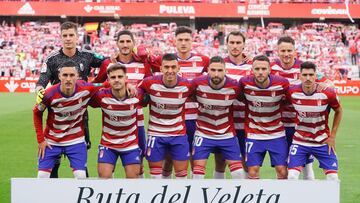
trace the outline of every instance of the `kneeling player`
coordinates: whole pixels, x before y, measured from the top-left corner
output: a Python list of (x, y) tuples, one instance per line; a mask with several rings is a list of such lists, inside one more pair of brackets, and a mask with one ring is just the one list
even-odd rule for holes
[(208, 75), (197, 78), (192, 81), (193, 85), (192, 89), (194, 89), (197, 102), (199, 103), (198, 116), (196, 123), (197, 127), (193, 144), (193, 161), (194, 165), (193, 174), (193, 179), (203, 179), (205, 174), (205, 166), (210, 153), (213, 152), (221, 153), (230, 169), (231, 175), (234, 178), (245, 178), (245, 173), (242, 166), (240, 149), (237, 137), (235, 135), (233, 120), (232, 106), (239, 93), (239, 89), (237, 81), (225, 76), (225, 61), (220, 57), (215, 56), (210, 59), (210, 63), (208, 69)]
[[(308, 157), (312, 155), (320, 161), (320, 168), (323, 168), (328, 180), (338, 180), (337, 169), (338, 171), (338, 163), (335, 151), (335, 141), (337, 130), (341, 120), (342, 114), (342, 109), (334, 90), (329, 88), (319, 91), (315, 82), (316, 74), (316, 65), (310, 62), (305, 62), (301, 64), (300, 71), (300, 78), (302, 83), (299, 85), (293, 86), (289, 89), (288, 98), (293, 105), (297, 113), (297, 122), (293, 139), (293, 143), (290, 149), (289, 155), (288, 174), (288, 179), (298, 179), (299, 175), (305, 164)], [(329, 110), (331, 107), (335, 112), (333, 123), (331, 132), (329, 129), (328, 122)]]
[[(37, 140), (39, 144), (38, 157), (39, 155), (38, 166), (38, 178), (50, 178), (50, 173), (59, 157), (64, 153), (68, 158), (75, 178), (86, 178), (87, 149), (84, 138), (83, 117), (90, 99), (96, 92), (99, 88), (83, 81), (77, 81), (79, 76), (77, 64), (72, 61), (66, 61), (59, 68), (59, 75), (60, 83), (46, 90), (42, 103), (35, 106), (33, 113), (34, 124), (37, 136)], [(48, 109), (47, 121), (45, 131), (43, 131), (42, 124), (43, 110)]]
[(125, 83), (126, 79), (126, 66), (118, 64), (113, 64), (107, 68), (108, 81), (111, 87), (100, 91), (94, 96), (90, 105), (93, 107), (100, 107), (102, 110), (103, 125), (102, 132), (102, 136), (99, 148), (98, 159), (98, 173), (100, 178), (112, 178), (112, 174), (117, 162), (117, 158), (120, 157), (126, 173), (126, 178), (138, 178), (140, 172), (141, 152), (138, 145), (137, 114), (137, 109), (142, 98), (142, 93), (140, 92), (137, 97), (129, 98), (127, 94)]

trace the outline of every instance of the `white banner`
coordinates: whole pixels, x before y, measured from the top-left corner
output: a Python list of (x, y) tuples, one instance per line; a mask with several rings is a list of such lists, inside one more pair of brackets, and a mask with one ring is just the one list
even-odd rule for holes
[(26, 202), (37, 203), (110, 203), (256, 203), (275, 203), (279, 202), (286, 203), (322, 202), (331, 203), (337, 203), (340, 201), (339, 196), (339, 182), (335, 181), (307, 181), (301, 180), (297, 181), (283, 180), (174, 180), (164, 180), (142, 179), (132, 180), (124, 179), (106, 180), (88, 179), (84, 180), (66, 179), (42, 179), (20, 178), (11, 178), (11, 203), (22, 203)]

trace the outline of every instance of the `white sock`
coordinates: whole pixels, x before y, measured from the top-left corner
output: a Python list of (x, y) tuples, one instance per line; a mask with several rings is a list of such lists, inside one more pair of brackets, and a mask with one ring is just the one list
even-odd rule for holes
[(297, 180), (299, 179), (300, 171), (292, 169), (289, 169), (288, 172), (288, 179), (291, 180)]
[(155, 174), (157, 175), (153, 174), (150, 174), (151, 179), (163, 179), (161, 174)]
[(225, 179), (225, 172), (219, 172), (215, 170), (213, 175), (214, 179)]
[(44, 171), (38, 171), (37, 179), (38, 178), (50, 178), (50, 172)]
[(238, 169), (230, 172), (232, 177), (232, 179), (246, 179), (246, 175), (247, 177), (246, 173), (243, 168), (239, 169)]
[(330, 173), (326, 175), (326, 180), (335, 181), (340, 180), (338, 178), (338, 174), (336, 173)]
[(312, 163), (306, 164), (303, 170), (303, 179), (306, 180), (315, 180), (315, 177), (313, 167), (313, 161)]
[(193, 174), (192, 177), (192, 179), (204, 179), (204, 176), (206, 175), (202, 174)]
[(84, 170), (75, 170), (74, 169), (73, 174), (76, 179), (86, 179), (86, 171)]

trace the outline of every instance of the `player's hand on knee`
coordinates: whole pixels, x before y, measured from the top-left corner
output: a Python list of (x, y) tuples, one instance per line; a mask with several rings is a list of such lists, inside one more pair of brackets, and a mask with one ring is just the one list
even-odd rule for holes
[(40, 143), (39, 142), (38, 149), (38, 157), (42, 159), (43, 159), (45, 155), (45, 150), (47, 146), (49, 148), (52, 149), (51, 145), (46, 142), (48, 141), (44, 141)]
[(36, 94), (36, 104), (38, 104), (42, 103), (43, 98), (45, 93), (45, 89), (41, 87), (42, 88), (39, 88), (36, 92), (37, 96)]

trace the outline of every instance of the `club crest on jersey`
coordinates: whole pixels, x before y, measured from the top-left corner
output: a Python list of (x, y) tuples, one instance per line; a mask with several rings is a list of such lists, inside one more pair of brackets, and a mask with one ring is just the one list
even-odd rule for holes
[(276, 92), (274, 91), (272, 91), (271, 94), (272, 97), (275, 97), (276, 96)]
[(133, 110), (134, 108), (134, 104), (131, 104), (130, 106), (130, 110)]
[(194, 68), (196, 68), (197, 67), (196, 62), (192, 62), (193, 69)]
[(321, 100), (318, 100), (317, 103), (318, 106), (321, 106), (322, 102)]
[(84, 67), (83, 63), (80, 63), (79, 65), (80, 71), (84, 71)]
[(40, 73), (41, 72), (42, 73), (46, 73), (47, 71), (47, 64), (45, 63), (43, 63), (41, 67)]
[(183, 93), (181, 91), (178, 96), (179, 99), (183, 97)]
[(229, 95), (225, 95), (225, 100), (229, 100)]
[(139, 73), (139, 69), (137, 68), (135, 68), (135, 73)]
[(79, 104), (82, 103), (82, 98), (79, 98), (78, 100)]

